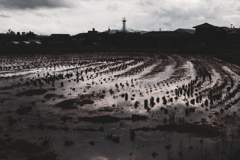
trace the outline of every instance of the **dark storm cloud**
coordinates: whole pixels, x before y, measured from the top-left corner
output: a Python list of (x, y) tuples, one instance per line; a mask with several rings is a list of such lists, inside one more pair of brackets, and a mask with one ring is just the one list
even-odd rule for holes
[(0, 17), (5, 18), (11, 18), (9, 15), (1, 14), (0, 13)]
[(52, 8), (69, 7), (73, 7), (74, 5), (74, 1), (72, 0), (0, 0), (0, 5), (2, 8), (15, 9), (29, 9), (46, 8)]

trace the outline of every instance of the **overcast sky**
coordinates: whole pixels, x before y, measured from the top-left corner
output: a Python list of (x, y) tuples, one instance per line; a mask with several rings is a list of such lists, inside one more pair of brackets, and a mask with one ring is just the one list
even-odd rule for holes
[(5, 33), (9, 29), (16, 31), (25, 32), (32, 31), (37, 34), (48, 35), (52, 33), (67, 33), (72, 35), (87, 31), (95, 28), (99, 31), (103, 31), (108, 29), (108, 25), (112, 29), (121, 29), (122, 25), (122, 17), (126, 17), (127, 21), (127, 29), (148, 30), (159, 30), (160, 27), (163, 30), (174, 30), (178, 28), (191, 28), (196, 25), (207, 22), (219, 26), (230, 26), (230, 24), (240, 27), (240, 0), (157, 0), (0, 0), (0, 32)]

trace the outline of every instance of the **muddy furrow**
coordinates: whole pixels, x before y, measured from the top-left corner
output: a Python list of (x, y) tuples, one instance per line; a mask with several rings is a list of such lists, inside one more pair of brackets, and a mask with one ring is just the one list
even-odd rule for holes
[(167, 66), (171, 65), (172, 61), (172, 60), (168, 58), (169, 59), (161, 59), (161, 60), (158, 65), (155, 66), (152, 70), (141, 77), (141, 79), (148, 78), (146, 79), (154, 77), (156, 74), (160, 74), (159, 73), (164, 71)]
[(187, 72), (187, 69), (183, 67), (184, 63), (186, 63), (186, 59), (183, 59), (185, 58), (178, 56), (180, 55), (172, 55), (171, 57), (175, 59), (173, 60), (177, 63), (176, 64), (174, 67), (174, 71), (171, 77), (165, 81), (171, 81), (169, 82), (176, 81), (180, 80), (180, 79), (185, 77)]
[(146, 61), (145, 60), (144, 64), (141, 65), (133, 68), (128, 71), (118, 75), (115, 76), (117, 77), (121, 77), (125, 76), (126, 77), (135, 75), (140, 73), (144, 71), (144, 69), (149, 67), (157, 63), (158, 61), (159, 63), (159, 59), (150, 59)]
[(125, 70), (130, 67), (133, 66), (134, 66), (142, 62), (142, 60), (141, 59), (137, 59), (128, 63), (122, 63), (118, 66), (114, 67), (110, 67), (110, 68), (104, 71), (98, 73), (103, 74), (104, 74), (116, 72), (120, 71)]

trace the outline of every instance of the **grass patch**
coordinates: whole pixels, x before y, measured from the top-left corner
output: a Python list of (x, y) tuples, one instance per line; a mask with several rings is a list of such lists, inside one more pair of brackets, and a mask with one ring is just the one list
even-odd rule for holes
[(198, 125), (186, 123), (187, 124), (180, 124), (182, 125), (174, 124), (170, 124), (157, 126), (153, 128), (146, 127), (134, 129), (137, 131), (167, 131), (172, 132), (174, 131), (178, 133), (186, 133), (194, 135), (200, 137), (216, 137), (221, 135), (221, 132), (216, 128), (209, 125)]
[(58, 128), (56, 126), (52, 125), (46, 125), (42, 123), (41, 123), (37, 125), (38, 129), (42, 130), (46, 129), (53, 130), (57, 130)]
[(78, 103), (81, 107), (82, 106), (86, 104), (93, 104), (95, 102), (91, 100), (83, 100)]
[(48, 90), (44, 89), (35, 89), (31, 90), (28, 90), (17, 94), (16, 96), (20, 96), (18, 97), (23, 96), (30, 96), (41, 95), (45, 94)]
[(138, 121), (143, 121), (148, 119), (148, 117), (139, 115), (134, 115), (133, 113), (132, 117), (122, 118), (112, 116), (108, 115), (99, 116), (89, 117), (79, 117), (79, 119), (77, 120), (82, 121), (94, 123), (116, 123), (122, 120), (132, 120), (133, 122)]
[(237, 121), (236, 116), (232, 115), (226, 115), (225, 117), (221, 118), (221, 122), (222, 121), (226, 124), (235, 124)]
[(97, 129), (90, 128), (86, 129), (84, 128), (78, 128), (73, 130), (76, 131), (82, 131), (95, 132), (99, 132), (97, 131), (102, 132), (105, 130), (103, 129), (105, 128), (101, 127)]
[(30, 106), (28, 107), (22, 107), (18, 109), (17, 109), (16, 113), (19, 115), (25, 115), (29, 114), (32, 110), (32, 107)]
[(84, 106), (82, 105), (88, 104), (92, 104), (95, 102), (91, 100), (84, 100), (80, 101), (77, 99), (68, 99), (70, 100), (65, 100), (57, 104), (56, 106), (63, 109), (64, 110), (72, 109), (76, 109), (78, 108), (77, 105)]
[(143, 121), (148, 119), (148, 117), (147, 116), (137, 115), (133, 114), (132, 117), (132, 122), (139, 121)]
[(121, 119), (122, 118), (114, 117), (109, 115), (105, 115), (103, 116), (87, 117), (79, 117), (79, 119), (77, 120), (82, 121), (94, 123), (115, 123), (120, 121)]
[(47, 149), (37, 144), (28, 142), (22, 139), (23, 140), (18, 140), (8, 143), (6, 143), (6, 141), (4, 139), (0, 138), (0, 158), (7, 159), (9, 155), (10, 156), (17, 156), (26, 157), (27, 159), (42, 160), (56, 160), (57, 154), (53, 152), (47, 151)]
[(7, 150), (9, 150), (19, 152), (25, 154), (38, 154), (45, 151), (46, 150), (42, 147), (36, 144), (31, 143), (27, 142), (24, 140), (18, 140), (10, 143), (6, 146)]
[(61, 98), (65, 97), (63, 95), (51, 94), (47, 94), (43, 97), (46, 99), (49, 99), (57, 97)]
[(105, 107), (97, 110), (100, 112), (113, 112), (114, 110), (114, 108), (109, 107)]
[(68, 99), (70, 100), (65, 100), (57, 104), (56, 106), (63, 109), (64, 110), (72, 109), (76, 109), (79, 107), (76, 106), (77, 100), (75, 99)]
[(56, 160), (57, 154), (53, 152), (46, 152), (46, 153), (32, 157), (30, 157), (30, 159), (37, 160)]

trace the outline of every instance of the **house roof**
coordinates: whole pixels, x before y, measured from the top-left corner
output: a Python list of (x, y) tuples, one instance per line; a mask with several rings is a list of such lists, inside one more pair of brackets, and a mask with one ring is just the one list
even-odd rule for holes
[(175, 32), (186, 33), (190, 34), (194, 34), (195, 32), (195, 30), (193, 29), (186, 29), (180, 28), (176, 30), (175, 31)]
[(19, 44), (19, 42), (17, 41), (11, 41), (11, 43), (15, 44)]
[(23, 43), (28, 44), (30, 44), (30, 41), (23, 41)]
[(196, 26), (192, 27), (195, 28), (217, 28), (217, 26), (212, 25), (208, 23), (203, 23), (203, 24)]
[(32, 44), (43, 44), (39, 41), (33, 40), (29, 43)]

